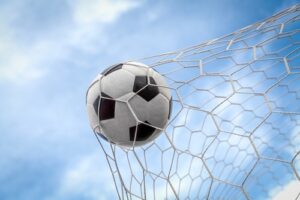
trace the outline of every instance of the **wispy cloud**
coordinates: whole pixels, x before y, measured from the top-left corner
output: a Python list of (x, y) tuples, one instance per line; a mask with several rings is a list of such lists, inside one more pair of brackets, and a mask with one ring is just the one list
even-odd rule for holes
[(300, 182), (295, 180), (294, 180), (290, 182), (282, 189), (283, 188), (274, 188), (271, 193), (274, 193), (278, 195), (274, 196), (273, 200), (291, 199), (298, 199), (300, 192)]
[(74, 11), (73, 16), (76, 22), (80, 24), (84, 24), (107, 23), (111, 23), (115, 21), (120, 15), (129, 10), (135, 7), (139, 4), (137, 1), (132, 1), (128, 0), (122, 1), (115, 1), (103, 0), (101, 1), (97, 0), (87, 1), (89, 2), (82, 0), (77, 0), (75, 4), (74, 5)]
[(59, 23), (55, 28), (43, 33), (36, 39), (32, 39), (25, 46), (18, 36), (22, 30), (12, 24), (17, 23), (23, 23), (22, 16), (15, 15), (9, 20), (4, 20), (9, 13), (16, 13), (20, 9), (26, 9), (25, 4), (13, 4), (2, 8), (2, 13), (0, 23), (0, 44), (0, 80), (5, 81), (11, 81), (15, 83), (24, 82), (42, 77), (47, 71), (44, 66), (60, 59), (72, 59), (70, 53), (73, 48), (80, 49), (84, 51), (96, 51), (99, 44), (94, 41), (99, 37), (105, 38), (103, 31), (107, 25), (115, 23), (123, 14), (140, 5), (140, 2), (127, 0), (125, 1), (102, 1), (98, 0), (88, 1), (79, 0), (75, 2), (69, 0), (68, 4), (71, 9), (71, 16), (63, 16), (71, 18), (64, 23)]
[(107, 199), (111, 198), (111, 195), (115, 192), (115, 188), (112, 182), (106, 182), (111, 179), (111, 174), (106, 172), (101, 171), (101, 168), (104, 163), (101, 157), (99, 152), (94, 153), (86, 156), (73, 165), (70, 165), (62, 176), (57, 192), (54, 196), (53, 196), (48, 199), (69, 199), (71, 196), (71, 199), (82, 199), (80, 198), (89, 199)]
[(2, 18), (0, 21), (0, 37), (0, 80), (9, 80), (14, 82), (26, 79), (32, 79), (40, 77), (44, 72), (40, 69), (34, 68), (37, 62), (41, 59), (39, 55), (39, 47), (35, 45), (25, 48), (17, 43), (14, 37), (14, 31), (9, 25), (4, 23)]

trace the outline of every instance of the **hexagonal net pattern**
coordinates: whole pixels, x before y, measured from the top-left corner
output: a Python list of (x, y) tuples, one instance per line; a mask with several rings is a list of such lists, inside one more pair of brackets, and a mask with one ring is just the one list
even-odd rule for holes
[(111, 171), (117, 194), (120, 199), (271, 199), (275, 197), (291, 185), (296, 185), (297, 191), (293, 190), (295, 198), (299, 197), (300, 189), (300, 3), (283, 11), (263, 21), (244, 28), (221, 38), (213, 40), (185, 49), (137, 60), (146, 64), (164, 76), (172, 93), (173, 108), (168, 125), (160, 136), (150, 143), (139, 147), (125, 148), (109, 143), (97, 137)]

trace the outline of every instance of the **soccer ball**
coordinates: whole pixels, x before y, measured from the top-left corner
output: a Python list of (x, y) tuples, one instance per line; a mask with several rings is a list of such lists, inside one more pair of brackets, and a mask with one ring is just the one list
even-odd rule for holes
[(115, 144), (128, 147), (139, 146), (151, 142), (160, 134), (167, 124), (172, 108), (172, 100), (170, 92), (164, 79), (158, 72), (141, 63), (133, 62), (127, 62), (110, 67), (97, 76), (88, 89), (86, 99), (87, 110), (91, 127), (99, 136), (108, 141)]

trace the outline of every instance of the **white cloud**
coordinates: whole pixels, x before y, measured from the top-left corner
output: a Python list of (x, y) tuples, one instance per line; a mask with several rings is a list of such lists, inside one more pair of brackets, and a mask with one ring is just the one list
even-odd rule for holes
[[(41, 77), (46, 73), (47, 69), (44, 65), (50, 62), (54, 62), (60, 59), (75, 59), (67, 55), (74, 48), (89, 52), (99, 51), (99, 43), (95, 44), (95, 40), (105, 43), (105, 36), (103, 32), (108, 24), (112, 24), (118, 20), (122, 14), (129, 11), (139, 5), (136, 1), (118, 1), (98, 0), (88, 1), (79, 0), (70, 2), (72, 17), (68, 24), (63, 24), (59, 25), (53, 29), (48, 30), (46, 34), (39, 37), (24, 45), (17, 36), (18, 29), (12, 26), (10, 22), (3, 21), (11, 13), (15, 13), (17, 9), (24, 9), (22, 6), (15, 4), (10, 5), (10, 7), (4, 7), (1, 15), (0, 26), (0, 80), (18, 83), (26, 81), (34, 80)], [(23, 20), (15, 14), (14, 19)]]
[(63, 176), (62, 175), (61, 181), (58, 187), (58, 192), (54, 196), (48, 199), (64, 199), (71, 196), (83, 197), (89, 199), (108, 199), (111, 195), (115, 193), (115, 187), (113, 181), (109, 181), (113, 178), (108, 169), (103, 166), (108, 164), (104, 160), (104, 158), (98, 150), (96, 153), (84, 157), (76, 163), (68, 168)]
[[(284, 187), (284, 189), (279, 191), (275, 197), (272, 199), (275, 200), (292, 199), (297, 199), (295, 198), (299, 197), (300, 191), (300, 181), (294, 181), (296, 180), (292, 181)], [(278, 188), (275, 188), (274, 191), (278, 191)]]
[[(91, 52), (99, 51), (99, 41), (105, 44), (106, 42), (106, 36), (103, 32), (105, 26), (111, 24), (115, 22), (119, 19), (121, 15), (139, 6), (141, 2), (129, 0), (118, 1), (100, 0), (85, 1), (83, 0), (77, 0), (73, 7), (73, 16), (74, 23), (67, 37), (65, 38), (69, 44), (74, 45), (83, 49), (86, 51)], [(97, 44), (94, 43), (98, 40)], [(101, 38), (101, 40), (98, 39)]]
[(46, 69), (39, 67), (41, 61), (45, 55), (41, 54), (45, 48), (43, 44), (39, 43), (40, 44), (35, 44), (27, 49), (20, 46), (11, 38), (8, 39), (0, 36), (0, 43), (4, 45), (0, 45), (0, 80), (8, 81), (7, 80), (17, 83), (26, 81), (31, 80), (38, 78), (44, 75)]
[(81, 0), (77, 0), (75, 5), (74, 7), (74, 11), (73, 16), (76, 22), (82, 24), (106, 23), (111, 23), (117, 19), (121, 14), (137, 6), (139, 2), (135, 1), (127, 1), (129, 0), (122, 1), (98, 0), (87, 1)]

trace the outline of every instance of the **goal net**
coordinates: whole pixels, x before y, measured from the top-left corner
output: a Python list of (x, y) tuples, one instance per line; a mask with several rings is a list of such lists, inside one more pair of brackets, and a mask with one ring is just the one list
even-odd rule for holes
[(172, 112), (168, 125), (156, 140), (143, 146), (128, 149), (107, 142), (96, 135), (108, 163), (116, 189), (117, 195), (120, 199), (273, 199), (292, 185), (296, 186), (288, 193), (295, 198), (299, 197), (300, 189), (300, 57), (300, 4), (289, 8), (261, 22), (256, 23), (218, 39), (208, 41), (189, 48), (142, 59), (138, 61), (146, 64), (164, 76), (172, 93), (172, 99), (173, 103)]

